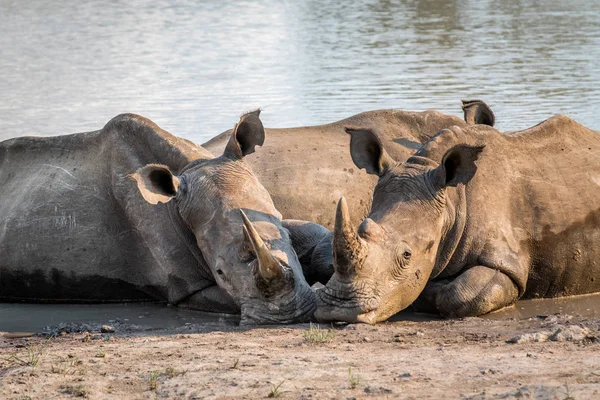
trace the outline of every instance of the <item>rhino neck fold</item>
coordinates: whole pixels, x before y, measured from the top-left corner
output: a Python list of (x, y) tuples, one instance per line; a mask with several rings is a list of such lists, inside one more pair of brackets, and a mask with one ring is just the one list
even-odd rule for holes
[[(195, 236), (193, 232), (186, 222), (183, 219), (180, 214), (176, 200), (168, 202), (166, 205), (169, 212), (169, 219), (178, 237), (187, 248), (197, 262), (199, 267), (198, 269), (198, 273), (203, 279), (207, 281), (207, 287), (214, 283), (214, 278), (197, 244)], [(176, 302), (175, 304), (183, 299), (183, 298)]]
[(446, 188), (446, 204), (444, 212), (444, 225), (435, 264), (431, 274), (429, 280), (435, 279), (449, 264), (463, 236), (466, 223), (467, 212), (466, 191), (464, 185), (459, 184), (456, 188), (452, 187)]

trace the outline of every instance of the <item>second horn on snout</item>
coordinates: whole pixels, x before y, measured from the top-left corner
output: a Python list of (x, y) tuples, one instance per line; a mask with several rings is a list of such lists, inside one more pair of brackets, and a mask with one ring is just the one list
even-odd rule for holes
[(337, 206), (333, 239), (333, 250), (334, 268), (337, 273), (341, 275), (348, 275), (353, 272), (358, 268), (364, 259), (366, 252), (366, 245), (363, 240), (359, 237), (356, 230), (351, 224), (347, 204), (345, 198), (341, 197)]
[(258, 263), (258, 272), (263, 279), (267, 281), (283, 277), (283, 268), (279, 261), (273, 256), (254, 227), (251, 221), (247, 217), (244, 212), (240, 209), (243, 221), (243, 228), (246, 239), (250, 242), (254, 252), (256, 255)]

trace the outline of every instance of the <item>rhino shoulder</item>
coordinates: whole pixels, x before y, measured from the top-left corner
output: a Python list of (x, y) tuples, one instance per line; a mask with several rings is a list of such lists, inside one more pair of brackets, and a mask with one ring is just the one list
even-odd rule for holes
[(520, 144), (527, 144), (538, 149), (549, 146), (567, 145), (570, 143), (574, 145), (584, 142), (592, 142), (597, 143), (600, 138), (597, 132), (590, 129), (580, 124), (574, 120), (564, 115), (559, 114), (553, 116), (542, 122), (532, 127), (525, 130), (513, 132), (509, 132), (507, 136), (512, 142), (516, 142)]
[(113, 135), (122, 140), (135, 146), (142, 146), (151, 148), (154, 152), (162, 152), (165, 154), (171, 154), (175, 153), (184, 157), (187, 162), (201, 158), (206, 159), (215, 158), (212, 154), (203, 147), (192, 142), (174, 135), (161, 128), (148, 118), (136, 114), (126, 113), (115, 116), (107, 123), (101, 131), (108, 135)]

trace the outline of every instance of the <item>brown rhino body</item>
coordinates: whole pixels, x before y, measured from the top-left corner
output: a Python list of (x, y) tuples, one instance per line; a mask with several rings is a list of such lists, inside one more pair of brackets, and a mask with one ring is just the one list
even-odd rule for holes
[[(333, 211), (338, 200), (342, 195), (346, 197), (353, 216), (353, 222), (358, 223), (368, 212), (371, 205), (372, 192), (377, 182), (376, 178), (360, 172), (356, 168), (348, 151), (350, 138), (344, 129), (348, 127), (363, 127), (371, 129), (378, 137), (388, 153), (398, 160), (405, 160), (421, 147), (423, 143), (440, 130), (454, 125), (463, 126), (477, 122), (493, 125), (494, 121), (493, 113), (486, 104), (478, 100), (462, 101), (466, 122), (457, 117), (432, 110), (421, 112), (410, 112), (398, 110), (379, 110), (364, 112), (330, 124), (315, 126), (275, 129), (266, 128), (267, 139), (262, 147), (246, 158), (260, 181), (270, 193), (277, 208), (286, 220), (290, 218), (315, 222), (331, 229), (333, 225)], [(216, 154), (221, 153), (231, 132), (226, 131), (201, 146)]]
[(532, 128), (505, 136), (489, 126), (455, 127), (441, 131), (404, 163), (397, 163), (384, 152), (369, 160), (365, 153), (364, 141), (380, 147), (371, 132), (352, 131), (356, 159), (364, 157), (360, 166), (379, 175), (371, 212), (356, 230), (348, 221), (346, 206), (341, 201), (334, 239), (334, 255), (336, 272), (325, 289), (318, 293), (318, 318), (368, 322), (381, 321), (411, 304), (420, 295), (418, 304), (426, 310), (433, 310), (447, 316), (470, 316), (484, 314), (512, 304), (519, 299), (576, 295), (600, 291), (600, 133), (591, 130), (564, 116), (556, 116)]

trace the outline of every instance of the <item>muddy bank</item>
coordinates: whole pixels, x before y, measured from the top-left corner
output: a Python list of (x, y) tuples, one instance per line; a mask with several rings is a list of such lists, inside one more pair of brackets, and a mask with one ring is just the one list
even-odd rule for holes
[(118, 320), (103, 333), (101, 324), (63, 324), (62, 335), (51, 339), (42, 336), (14, 339), (0, 338), (0, 397), (9, 399), (96, 398), (116, 399), (265, 398), (272, 396), (297, 399), (349, 398), (446, 398), (491, 399), (495, 398), (578, 399), (598, 398), (600, 394), (600, 318), (559, 314), (522, 319), (503, 318), (495, 319), (472, 318), (460, 320), (400, 321), (371, 326), (351, 325), (322, 326), (319, 330), (306, 324), (290, 326), (247, 329), (221, 322), (189, 323), (176, 327), (154, 329)]

